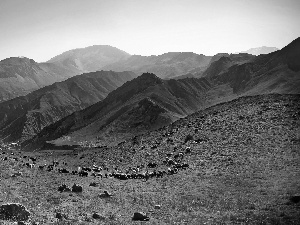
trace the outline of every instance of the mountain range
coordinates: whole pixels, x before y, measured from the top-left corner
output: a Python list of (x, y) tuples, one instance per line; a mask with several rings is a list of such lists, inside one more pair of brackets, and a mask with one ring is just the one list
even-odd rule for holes
[(62, 81), (73, 76), (88, 72), (98, 71), (104, 66), (129, 57), (131, 56), (127, 53), (114, 47), (102, 45), (96, 45), (98, 46), (93, 46), (71, 50), (63, 53), (43, 63), (38, 63), (31, 59), (24, 57), (12, 57), (0, 61), (0, 102), (6, 101), (19, 96), (23, 96), (33, 91), (56, 82)]
[(197, 54), (190, 52), (171, 52), (156, 56), (146, 56), (134, 55), (125, 60), (120, 61), (106, 66), (101, 69), (107, 70), (120, 71), (132, 71), (139, 75), (146, 72), (154, 73), (159, 77), (164, 79), (168, 78), (172, 78), (177, 76), (186, 74), (190, 72), (203, 71), (210, 62), (212, 56), (206, 56), (201, 54)]
[(0, 103), (0, 140), (7, 142), (12, 141), (19, 140), (23, 141), (30, 138), (40, 132), (45, 127), (76, 111), (83, 109), (95, 103), (104, 99), (109, 93), (128, 81), (136, 77), (135, 73), (129, 72), (98, 71), (75, 76), (64, 81), (55, 83), (51, 85), (37, 90), (25, 96), (18, 97), (11, 100)]
[[(162, 127), (201, 109), (247, 95), (258, 95), (271, 93), (290, 94), (296, 94), (300, 92), (300, 37), (282, 49), (268, 54), (256, 56), (246, 53), (233, 54), (221, 53), (212, 57), (190, 53), (168, 53), (158, 56), (131, 56), (124, 53), (124, 58), (107, 65), (101, 64), (103, 69), (121, 71), (127, 69), (136, 73), (104, 71), (80, 75), (38, 90), (23, 97), (17, 98), (0, 104), (2, 122), (1, 126), (0, 139), (8, 141), (23, 140), (23, 147), (28, 150), (49, 147), (49, 144), (62, 145), (80, 142), (86, 140), (103, 144), (116, 144), (132, 136)], [(69, 68), (83, 71), (88, 68), (92, 68), (91, 64), (85, 63), (82, 57), (78, 62), (76, 54), (70, 51), (52, 59), (48, 63), (55, 66)], [(107, 82), (115, 78), (110, 88), (104, 89), (108, 86)], [(104, 76), (108, 76), (104, 80), (99, 78)], [(22, 127), (18, 132), (16, 127)], [(13, 113), (9, 116), (11, 109)]]
[[(103, 100), (85, 109), (78, 111), (67, 117), (45, 128), (35, 137), (31, 140), (24, 142), (24, 148), (30, 149), (43, 147), (44, 141), (53, 140), (72, 133), (72, 140), (97, 140), (106, 144), (111, 143), (115, 144), (114, 139), (118, 141), (136, 134), (159, 128), (186, 116), (202, 108), (205, 101), (205, 92), (210, 89), (210, 84), (204, 79), (165, 80), (163, 80), (155, 75), (150, 73), (144, 73), (144, 74), (123, 85), (119, 88), (112, 92)], [(59, 139), (58, 143), (63, 143)], [(33, 142), (33, 144), (26, 145)]]
[(12, 57), (0, 61), (0, 102), (1, 102), (20, 96), (25, 95), (33, 91), (56, 82), (64, 80), (76, 74), (79, 74), (79, 71), (71, 70), (68, 68), (57, 65), (46, 63), (38, 63), (31, 59), (23, 57)]

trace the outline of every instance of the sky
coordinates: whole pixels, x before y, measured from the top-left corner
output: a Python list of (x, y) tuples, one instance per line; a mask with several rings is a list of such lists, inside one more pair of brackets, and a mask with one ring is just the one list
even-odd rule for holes
[(281, 48), (300, 36), (300, 0), (295, 0), (0, 0), (0, 59), (17, 56), (24, 56), (33, 59), (38, 62), (43, 62), (70, 49), (81, 48), (93, 45), (111, 45), (131, 54), (140, 55), (157, 55), (169, 52), (193, 52), (206, 55), (212, 55), (223, 52), (232, 53), (247, 50), (254, 47), (267, 46)]

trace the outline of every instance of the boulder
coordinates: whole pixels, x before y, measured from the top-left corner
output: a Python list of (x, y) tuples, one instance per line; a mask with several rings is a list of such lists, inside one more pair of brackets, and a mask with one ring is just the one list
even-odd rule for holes
[(89, 186), (96, 187), (99, 185), (95, 182), (92, 182), (92, 184), (91, 182)]
[(61, 192), (66, 192), (71, 191), (69, 187), (66, 187), (68, 186), (64, 184), (60, 186), (59, 185), (58, 191)]
[(55, 215), (55, 219), (56, 218), (60, 220), (67, 219), (67, 216), (59, 212), (58, 211)]
[(292, 196), (289, 198), (290, 202), (295, 203), (299, 203), (300, 201), (300, 195), (296, 195)]
[(23, 205), (16, 203), (12, 203), (14, 204), (10, 204), (2, 205), (0, 207), (0, 219), (3, 220), (22, 221), (26, 221), (29, 219), (30, 213), (30, 212), (26, 210), (26, 209)]
[(132, 220), (137, 221), (149, 221), (150, 218), (144, 213), (142, 212), (135, 212), (132, 218)]
[(11, 177), (15, 177), (22, 176), (22, 172), (14, 172), (11, 176)]
[(83, 188), (79, 185), (74, 184), (72, 187), (72, 192), (78, 192), (76, 193), (81, 192), (83, 191)]
[(160, 209), (161, 207), (161, 205), (155, 205), (154, 208), (156, 209)]
[(105, 220), (105, 217), (102, 216), (96, 213), (93, 213), (92, 218), (95, 219), (101, 220)]
[(100, 197), (103, 198), (111, 197), (112, 195), (112, 194), (105, 190), (101, 195), (100, 193)]

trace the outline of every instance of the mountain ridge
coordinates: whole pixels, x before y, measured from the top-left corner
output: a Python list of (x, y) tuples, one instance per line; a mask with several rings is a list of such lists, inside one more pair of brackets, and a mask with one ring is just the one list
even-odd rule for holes
[(99, 71), (75, 76), (64, 81), (50, 85), (30, 93), (28, 95), (20, 97), (1, 103), (0, 104), (0, 139), (7, 141), (25, 140), (37, 133), (46, 126), (76, 111), (87, 107), (105, 98), (108, 93), (120, 86), (125, 82), (137, 76), (131, 72), (125, 72)]
[[(163, 80), (150, 73), (144, 73), (144, 74), (124, 84), (119, 88), (109, 94), (104, 100), (75, 113), (65, 118), (46, 128), (33, 139), (44, 139), (41, 142), (53, 140), (62, 136), (77, 132), (75, 140), (79, 140), (81, 135), (87, 136), (91, 135), (92, 138), (105, 139), (114, 139), (112, 132), (119, 133), (121, 137), (125, 128), (125, 135), (137, 133), (159, 128), (187, 115), (203, 107), (204, 93), (211, 85), (204, 79), (198, 79), (192, 78), (178, 81), (174, 80)], [(28, 140), (23, 144), (27, 149), (34, 146), (29, 143), (33, 140)], [(43, 145), (39, 140), (38, 146)]]
[(201, 54), (197, 54), (192, 52), (170, 52), (160, 55), (145, 56), (137, 55), (133, 55), (127, 59), (103, 67), (103, 69), (110, 70), (118, 71), (129, 70), (134, 72), (139, 75), (148, 72), (156, 74), (159, 78), (172, 78), (176, 76), (183, 75), (187, 73), (192, 70), (199, 69), (208, 65), (212, 57)]

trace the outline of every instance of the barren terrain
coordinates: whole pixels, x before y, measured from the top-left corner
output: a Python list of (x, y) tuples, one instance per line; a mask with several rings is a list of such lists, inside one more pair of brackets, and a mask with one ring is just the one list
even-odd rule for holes
[[(31, 213), (30, 218), (25, 224), (226, 224), (299, 224), (300, 166), (300, 110), (299, 95), (283, 95), (273, 94), (264, 96), (243, 97), (233, 101), (214, 106), (177, 121), (169, 126), (131, 139), (115, 147), (64, 151), (23, 152), (2, 149), (0, 153), (0, 204), (21, 203)], [(139, 173), (165, 171), (161, 177), (156, 176), (145, 179), (118, 179), (109, 176), (105, 179), (105, 174), (119, 173), (130, 174), (132, 169), (140, 167)], [(93, 177), (89, 171), (87, 178), (67, 173), (59, 173), (58, 169), (65, 169), (70, 172), (76, 171), (78, 166), (92, 168), (93, 164), (102, 168), (101, 176)], [(75, 183), (82, 186), (82, 192), (58, 191), (59, 186), (63, 184), (71, 187)], [(140, 222), (132, 221), (133, 214), (140, 211), (145, 212), (150, 221)], [(39, 169), (39, 165), (50, 165), (55, 161), (59, 163), (53, 170)], [(176, 169), (170, 161), (188, 164), (188, 168)], [(0, 224), (13, 224), (13, 221), (4, 221)], [(153, 168), (149, 168), (149, 163), (158, 164)], [(103, 195), (104, 191), (111, 193), (110, 197)], [(30, 168), (26, 163), (34, 163), (34, 167)], [(183, 158), (177, 160), (176, 155)]]

